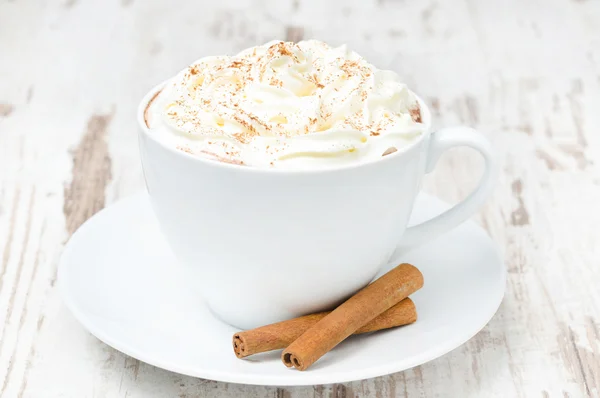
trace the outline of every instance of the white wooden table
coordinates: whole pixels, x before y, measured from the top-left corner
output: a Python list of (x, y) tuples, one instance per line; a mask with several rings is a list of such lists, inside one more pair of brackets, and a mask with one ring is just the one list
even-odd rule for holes
[[(596, 0), (431, 0), (416, 2), (397, 0), (253, 0), (185, 1), (176, 7), (160, 0), (0, 0), (0, 396), (5, 397), (378, 397), (600, 397), (600, 155), (600, 2)], [(58, 259), (66, 241), (79, 225), (101, 208), (143, 188), (137, 148), (135, 110), (139, 99), (149, 88), (200, 56), (232, 52), (276, 38), (302, 34), (338, 45), (346, 42), (379, 67), (394, 69), (432, 105), (437, 125), (469, 124), (487, 133), (497, 149), (504, 168), (498, 188), (478, 219), (504, 251), (509, 274), (506, 297), (496, 317), (473, 340), (441, 358), (407, 371), (374, 379), (334, 385), (296, 388), (252, 387), (191, 378), (158, 369), (121, 354), (90, 335), (73, 318), (62, 303), (55, 284)], [(478, 158), (466, 150), (449, 153), (426, 183), (426, 190), (452, 203), (465, 195), (477, 180)]]

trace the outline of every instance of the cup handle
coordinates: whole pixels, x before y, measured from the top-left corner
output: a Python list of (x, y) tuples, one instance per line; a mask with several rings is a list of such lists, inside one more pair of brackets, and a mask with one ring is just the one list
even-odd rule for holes
[(485, 137), (472, 128), (464, 127), (452, 127), (439, 130), (433, 133), (428, 148), (425, 173), (432, 171), (443, 152), (453, 147), (464, 146), (475, 149), (483, 156), (485, 163), (485, 170), (476, 189), (464, 200), (436, 217), (411, 227), (406, 230), (397, 249), (404, 249), (411, 246), (415, 246), (425, 241), (447, 232), (459, 225), (473, 215), (484, 202), (492, 191), (498, 172), (497, 163), (492, 155), (491, 144)]

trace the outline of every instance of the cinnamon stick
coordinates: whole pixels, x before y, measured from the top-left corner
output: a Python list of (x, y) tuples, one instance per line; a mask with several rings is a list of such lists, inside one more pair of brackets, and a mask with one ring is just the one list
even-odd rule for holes
[(417, 268), (409, 264), (401, 264), (390, 271), (360, 291), (323, 318), (304, 333), (282, 352), (282, 361), (288, 367), (294, 367), (300, 370), (305, 370), (330, 350), (357, 330), (391, 307), (419, 289), (423, 286), (423, 276)]
[[(254, 329), (236, 333), (233, 337), (233, 346), (235, 354), (240, 359), (255, 354), (285, 348), (320, 320), (331, 312), (327, 311), (304, 316), (264, 326)], [(414, 303), (410, 298), (406, 298), (390, 308), (354, 332), (354, 334), (366, 333), (413, 323), (418, 318)]]

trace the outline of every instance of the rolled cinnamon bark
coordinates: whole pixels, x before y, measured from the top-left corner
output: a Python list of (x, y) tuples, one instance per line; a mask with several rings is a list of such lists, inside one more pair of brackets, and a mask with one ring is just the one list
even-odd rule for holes
[[(264, 326), (254, 329), (236, 333), (233, 337), (233, 346), (235, 354), (240, 359), (255, 354), (285, 348), (320, 320), (330, 313), (329, 311), (304, 316)], [(354, 334), (366, 333), (413, 323), (418, 318), (415, 306), (410, 298), (406, 298), (390, 308), (354, 332)]]
[(326, 353), (357, 330), (391, 307), (419, 289), (423, 286), (423, 276), (417, 268), (409, 264), (401, 264), (384, 275), (360, 291), (327, 315), (304, 333), (282, 352), (282, 361), (288, 367), (294, 367), (300, 370), (305, 370)]

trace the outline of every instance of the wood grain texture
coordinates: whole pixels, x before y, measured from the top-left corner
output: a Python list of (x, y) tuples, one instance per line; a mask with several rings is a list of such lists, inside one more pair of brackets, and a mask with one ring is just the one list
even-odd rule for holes
[(72, 234), (81, 224), (104, 206), (105, 199), (104, 194), (106, 187), (111, 178), (111, 163), (105, 138), (112, 115), (92, 115), (88, 121), (86, 131), (76, 149), (71, 152), (73, 157), (72, 182), (64, 189), (64, 204), (63, 209), (68, 233)]
[[(5, 397), (341, 397), (599, 397), (600, 391), (600, 241), (598, 237), (600, 190), (600, 2), (591, 0), (427, 0), (420, 2), (393, 0), (344, 1), (282, 0), (197, 2), (189, 0), (174, 5), (160, 0), (88, 2), (75, 0), (0, 1), (0, 165), (0, 396)], [(499, 186), (477, 219), (504, 250), (509, 274), (506, 297), (497, 315), (475, 338), (445, 356), (411, 370), (379, 378), (334, 385), (291, 388), (245, 386), (191, 378), (158, 369), (121, 354), (89, 335), (62, 306), (56, 285), (56, 267), (64, 244), (75, 229), (102, 207), (143, 188), (137, 148), (135, 112), (138, 100), (149, 88), (200, 56), (235, 52), (245, 47), (287, 36), (292, 39), (317, 38), (335, 45), (346, 43), (380, 67), (394, 70), (431, 105), (435, 126), (467, 124), (482, 130), (492, 141), (503, 164)], [(445, 154), (434, 173), (426, 178), (424, 189), (451, 203), (463, 198), (476, 183), (480, 159), (466, 149)]]

